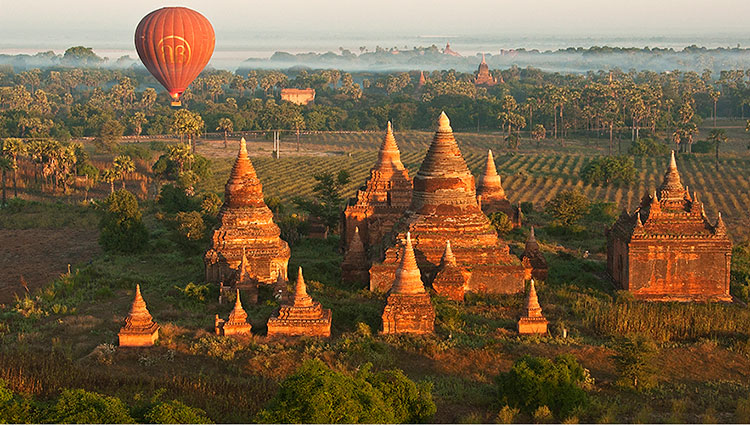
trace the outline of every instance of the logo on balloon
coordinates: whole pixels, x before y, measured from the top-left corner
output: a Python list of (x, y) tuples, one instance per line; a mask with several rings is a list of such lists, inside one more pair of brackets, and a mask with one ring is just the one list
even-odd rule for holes
[[(159, 42), (157, 48), (162, 60), (167, 64), (184, 64), (190, 61), (192, 50), (189, 43), (182, 37), (175, 35), (170, 35), (162, 38)], [(167, 41), (171, 40), (173, 41), (167, 43)]]

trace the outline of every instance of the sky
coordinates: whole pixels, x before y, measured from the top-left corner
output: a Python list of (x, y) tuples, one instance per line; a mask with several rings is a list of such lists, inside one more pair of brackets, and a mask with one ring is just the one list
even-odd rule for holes
[(680, 37), (679, 43), (695, 40), (696, 44), (711, 45), (707, 38), (719, 36), (718, 45), (750, 44), (750, 0), (627, 0), (623, 1), (591, 0), (428, 0), (241, 0), (183, 1), (179, 3), (143, 0), (0, 0), (0, 52), (46, 48), (56, 50), (80, 44), (100, 49), (131, 49), (134, 28), (143, 16), (159, 7), (181, 5), (200, 11), (213, 23), (217, 38), (217, 49), (268, 51), (278, 43), (278, 50), (313, 49), (320, 40), (320, 49), (338, 49), (337, 43), (355, 51), (361, 44), (382, 42), (386, 48), (407, 37), (425, 37), (424, 45), (432, 44), (430, 36), (435, 36), (438, 46), (451, 39), (458, 43), (470, 36), (487, 36), (500, 37), (514, 44), (508, 47), (526, 47), (524, 43), (533, 44), (535, 37), (556, 38), (575, 46), (587, 43), (580, 38), (591, 37), (612, 43), (637, 47), (658, 45), (661, 37)]

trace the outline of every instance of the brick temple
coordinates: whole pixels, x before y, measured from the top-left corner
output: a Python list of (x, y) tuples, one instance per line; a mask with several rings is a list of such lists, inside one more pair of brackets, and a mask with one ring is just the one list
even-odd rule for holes
[(456, 259), (451, 249), (450, 241), (446, 241), (446, 245), (441, 260), (440, 266), (436, 276), (432, 283), (433, 288), (437, 294), (451, 299), (455, 301), (464, 301), (466, 280), (461, 269), (457, 265)]
[(412, 183), (408, 173), (401, 161), (399, 149), (394, 136), (391, 123), (388, 122), (385, 136), (379, 150), (377, 162), (370, 171), (370, 176), (366, 181), (364, 186), (359, 189), (356, 196), (345, 209), (343, 223), (343, 235), (342, 242), (345, 248), (349, 247), (357, 226), (365, 249), (369, 250), (370, 246), (377, 244), (390, 232), (393, 226), (403, 215), (410, 203), (412, 188)]
[(387, 301), (382, 317), (383, 326), (382, 333), (387, 334), (400, 334), (404, 333), (421, 334), (433, 333), (436, 314), (430, 299), (430, 295), (426, 292), (417, 263), (412, 245), (410, 234), (406, 233), (406, 240)]
[(466, 272), (466, 291), (515, 294), (524, 290), (524, 278), (530, 278), (531, 270), (524, 268), (518, 258), (511, 255), (508, 246), (498, 238), (496, 231), (477, 203), (474, 178), (462, 157), (447, 116), (441, 112), (437, 131), (421, 166), (413, 181), (412, 200), (399, 226), (395, 241), (386, 251), (381, 262), (373, 264), (370, 270), (370, 290), (386, 292), (393, 283), (406, 237), (407, 232), (411, 232), (417, 262), (427, 283), (435, 277), (448, 239), (456, 259), (457, 266)]
[(532, 279), (530, 283), (529, 293), (526, 299), (526, 303), (523, 316), (519, 319), (518, 326), (518, 330), (519, 334), (547, 334), (548, 322), (543, 316), (541, 307), (539, 303), (534, 280)]
[(242, 306), (240, 296), (240, 290), (236, 288), (236, 296), (234, 308), (230, 313), (227, 320), (220, 319), (218, 313), (215, 318), (215, 331), (217, 335), (227, 336), (242, 335), (250, 335), (252, 327), (247, 321), (248, 315)]
[(730, 301), (729, 287), (732, 245), (720, 213), (715, 224), (710, 223), (696, 192), (692, 198), (682, 183), (673, 152), (662, 185), (651, 195), (645, 194), (639, 206), (632, 214), (624, 211), (614, 225), (607, 231), (607, 270), (618, 286), (631, 292), (636, 298), (657, 301), (705, 301), (709, 300)]
[(474, 84), (478, 86), (484, 86), (489, 87), (494, 86), (498, 84), (498, 80), (490, 73), (488, 65), (486, 62), (485, 56), (486, 55), (482, 54), (482, 60), (478, 68), (478, 70), (474, 80)]
[(158, 332), (159, 326), (153, 319), (147, 308), (146, 304), (141, 294), (140, 285), (137, 284), (135, 295), (129, 314), (125, 320), (125, 324), (118, 333), (119, 347), (148, 347), (153, 346), (158, 338)]
[(330, 337), (332, 315), (330, 309), (324, 309), (319, 302), (314, 301), (307, 293), (306, 285), (300, 266), (298, 273), (294, 294), (290, 304), (282, 304), (277, 314), (268, 319), (268, 337), (283, 336), (313, 336)]
[[(204, 257), (206, 281), (229, 286), (231, 281), (242, 282), (247, 286), (262, 284), (273, 284), (280, 273), (285, 279), (290, 252), (288, 244), (280, 238), (280, 229), (273, 221), (273, 214), (264, 202), (262, 185), (248, 156), (244, 137), (240, 143), (240, 149), (229, 178), (225, 186), (225, 199), (218, 216), (219, 226), (212, 232), (211, 245)], [(244, 263), (241, 276), (237, 276), (241, 263)]]
[(518, 208), (513, 207), (507, 197), (502, 185), (501, 178), (497, 172), (492, 151), (488, 149), (488, 153), (484, 170), (477, 180), (477, 200), (483, 212), (487, 215), (497, 212), (505, 213), (512, 223), (514, 228), (521, 227), (521, 215)]

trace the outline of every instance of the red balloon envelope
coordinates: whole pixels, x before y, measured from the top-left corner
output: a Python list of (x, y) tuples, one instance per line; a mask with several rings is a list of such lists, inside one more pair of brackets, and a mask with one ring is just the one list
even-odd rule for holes
[(135, 32), (135, 46), (140, 58), (148, 70), (168, 91), (173, 100), (172, 106), (180, 106), (180, 97), (190, 84), (200, 73), (211, 58), (215, 44), (215, 35), (212, 25), (202, 14), (184, 7), (165, 7), (152, 12), (142, 19)]

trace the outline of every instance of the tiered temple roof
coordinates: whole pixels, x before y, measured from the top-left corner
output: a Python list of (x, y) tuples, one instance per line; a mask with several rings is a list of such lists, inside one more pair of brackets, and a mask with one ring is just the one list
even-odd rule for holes
[(402, 251), (401, 259), (397, 268), (394, 281), (382, 316), (383, 326), (383, 333), (388, 334), (410, 333), (423, 334), (434, 332), (434, 323), (436, 315), (429, 296), (424, 287), (413, 249), (410, 234), (407, 233), (405, 246)]
[(518, 259), (510, 254), (508, 246), (499, 239), (495, 230), (477, 204), (474, 179), (462, 156), (452, 131), (448, 117), (442, 112), (438, 122), (438, 129), (418, 173), (414, 178), (411, 204), (399, 226), (396, 242), (386, 250), (384, 260), (370, 268), (370, 289), (378, 291), (387, 291), (395, 278), (395, 273), (406, 238), (407, 231), (413, 235), (417, 261), (428, 282), (434, 277), (448, 239), (459, 266), (471, 273), (467, 278), (467, 290), (481, 292), (514, 293), (523, 291), (524, 279), (532, 270), (526, 271)]
[(150, 314), (142, 297), (140, 289), (140, 285), (137, 284), (134, 300), (124, 325), (118, 334), (119, 346), (124, 347), (142, 347), (153, 346), (158, 337), (158, 331), (159, 327)]
[(380, 242), (386, 234), (390, 232), (395, 222), (401, 218), (411, 200), (412, 184), (409, 174), (400, 159), (400, 152), (393, 133), (392, 124), (388, 122), (385, 136), (379, 150), (377, 162), (370, 172), (370, 176), (357, 193), (356, 198), (347, 207), (344, 213), (344, 237), (342, 241), (346, 249), (350, 245), (356, 228), (359, 228), (360, 237), (366, 250)]
[(228, 284), (237, 275), (237, 271), (243, 261), (243, 249), (246, 254), (245, 272), (255, 283), (270, 284), (275, 282), (279, 273), (286, 277), (287, 264), (290, 256), (289, 245), (281, 239), (279, 227), (273, 222), (273, 214), (264, 202), (261, 183), (248, 157), (246, 145), (244, 138), (240, 141), (240, 147), (237, 158), (225, 187), (225, 199), (218, 216), (219, 226), (213, 231), (211, 245), (204, 257), (207, 282)]
[(485, 54), (482, 54), (482, 60), (480, 64), (474, 81), (475, 85), (482, 86), (492, 86), (497, 85), (498, 81), (494, 76), (490, 73), (488, 65), (485, 59)]
[(226, 321), (219, 318), (218, 314), (216, 315), (215, 322), (215, 330), (217, 335), (231, 336), (232, 335), (250, 335), (252, 327), (247, 321), (248, 315), (243, 308), (241, 302), (239, 289), (236, 289), (236, 295), (235, 304)]
[(673, 151), (661, 186), (651, 194), (645, 194), (638, 208), (632, 213), (624, 211), (608, 233), (608, 271), (615, 281), (624, 289), (630, 290), (638, 298), (653, 300), (675, 300), (679, 301), (702, 300), (729, 300), (729, 278), (731, 258), (731, 246), (726, 227), (719, 212), (716, 224), (711, 224), (705, 214), (703, 205), (698, 199), (697, 192), (692, 196), (683, 185), (677, 167), (675, 156)]
[(534, 280), (532, 279), (530, 283), (529, 293), (526, 300), (525, 312), (518, 322), (518, 328), (519, 334), (546, 334), (547, 332), (548, 322), (542, 314), (542, 310), (539, 303)]
[(281, 306), (278, 314), (268, 319), (268, 336), (316, 336), (329, 337), (331, 328), (331, 310), (322, 308), (321, 304), (313, 300), (307, 292), (307, 288), (302, 273), (303, 268), (299, 267), (293, 298), (291, 304)]

